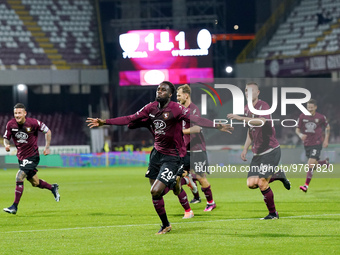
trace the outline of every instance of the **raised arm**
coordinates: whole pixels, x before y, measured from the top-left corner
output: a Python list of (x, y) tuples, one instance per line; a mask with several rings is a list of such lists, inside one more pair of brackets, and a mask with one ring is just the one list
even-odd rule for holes
[(205, 127), (212, 128), (216, 128), (220, 130), (220, 131), (227, 132), (231, 134), (234, 129), (234, 128), (229, 125), (223, 124), (216, 124), (212, 121), (208, 119), (193, 115), (188, 114), (184, 116), (184, 120), (190, 122), (192, 122), (200, 126)]
[(127, 125), (132, 122), (135, 121), (144, 119), (149, 118), (148, 109), (148, 108), (151, 103), (150, 103), (134, 114), (120, 117), (109, 119), (91, 118), (89, 116), (86, 121), (86, 122), (90, 124), (87, 125), (91, 128), (106, 125)]
[(185, 129), (183, 129), (183, 133), (184, 135), (191, 134), (200, 133), (201, 131), (201, 127), (196, 125), (189, 128)]
[(262, 117), (257, 118), (253, 118), (242, 116), (241, 116), (234, 114), (229, 114), (228, 113), (227, 118), (232, 119), (234, 119), (239, 121), (243, 121), (247, 123), (250, 121), (252, 126), (260, 126), (264, 125), (267, 120), (266, 118)]
[(92, 118), (88, 117), (86, 121), (88, 123), (89, 123), (88, 125), (90, 128), (97, 127), (105, 125), (126, 125), (135, 120), (137, 118), (133, 117), (136, 115), (131, 115), (127, 116), (119, 117), (116, 118), (108, 119)]

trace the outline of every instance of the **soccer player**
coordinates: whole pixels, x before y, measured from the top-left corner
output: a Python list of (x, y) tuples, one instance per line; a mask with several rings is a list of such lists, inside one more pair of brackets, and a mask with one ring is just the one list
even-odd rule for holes
[[(318, 165), (322, 165), (327, 164), (327, 168), (329, 164), (329, 160), (327, 157), (325, 160), (319, 161), (322, 147), (327, 149), (330, 135), (330, 126), (327, 120), (326, 116), (316, 112), (317, 108), (317, 104), (316, 100), (312, 99), (307, 102), (307, 109), (311, 114), (310, 116), (303, 114), (300, 115), (298, 121), (298, 126), (296, 129), (296, 133), (300, 138), (303, 141), (307, 158), (308, 158), (308, 163), (309, 171), (308, 169), (306, 180), (304, 185), (299, 187), (303, 192), (307, 192), (309, 185), (313, 175), (313, 169)], [(323, 128), (325, 128), (325, 139), (323, 139)]]
[[(180, 203), (185, 211), (183, 219), (189, 219), (194, 217), (194, 213), (191, 209), (185, 190), (181, 188), (180, 192), (177, 196), (179, 200)], [(152, 124), (151, 120), (147, 119), (142, 119), (144, 120), (135, 121), (128, 124), (128, 128), (130, 129), (134, 129), (144, 127), (148, 129), (150, 131), (154, 138), (155, 138), (155, 130), (153, 125)], [(161, 195), (164, 196), (170, 191), (170, 187), (166, 187)], [(177, 172), (177, 178), (181, 178), (178, 175), (181, 175), (182, 173)], [(149, 183), (154, 183), (154, 179)], [(181, 171), (182, 169), (182, 164), (180, 167)]]
[[(275, 136), (276, 134), (275, 129), (272, 124), (270, 115), (256, 115), (249, 110), (248, 105), (245, 105), (245, 117), (232, 114), (226, 115), (229, 119), (248, 122), (248, 131), (247, 136), (241, 156), (243, 161), (247, 161), (246, 156), (249, 147), (253, 142), (252, 150), (254, 155), (250, 164), (250, 171), (248, 172), (247, 185), (250, 189), (254, 189), (259, 188), (262, 194), (269, 213), (263, 220), (274, 219), (278, 219), (279, 215), (275, 208), (274, 197), (273, 193), (269, 185), (270, 182), (277, 180), (282, 181), (286, 189), (290, 189), (290, 183), (287, 179), (283, 171), (274, 172), (279, 163), (281, 155), (280, 146)], [(252, 97), (252, 104), (256, 110), (266, 110), (270, 109), (267, 103), (259, 99), (260, 90), (258, 86), (254, 81), (246, 84), (245, 92), (247, 100), (249, 91), (251, 89)]]
[(17, 150), (17, 156), (19, 163), (19, 170), (17, 173), (16, 177), (15, 200), (12, 206), (2, 209), (6, 212), (12, 214), (16, 214), (18, 209), (18, 205), (24, 190), (24, 180), (25, 178), (31, 183), (33, 187), (38, 187), (42, 189), (47, 189), (51, 191), (56, 201), (60, 202), (60, 196), (58, 190), (58, 184), (50, 184), (41, 179), (38, 178), (37, 174), (38, 170), (36, 168), (39, 163), (40, 159), (37, 142), (38, 132), (42, 132), (45, 133), (45, 137), (46, 143), (44, 151), (44, 155), (50, 154), (50, 150), (51, 132), (47, 126), (42, 122), (36, 119), (30, 118), (26, 118), (27, 113), (25, 106), (21, 103), (17, 103), (14, 107), (14, 118), (7, 123), (6, 130), (4, 136), (4, 145), (7, 152), (10, 152), (10, 139), (12, 138)]
[[(164, 234), (171, 231), (171, 226), (168, 220), (164, 205), (164, 201), (162, 195), (166, 187), (170, 187), (175, 180), (181, 162), (181, 158), (185, 153), (182, 129), (182, 120), (197, 122), (198, 125), (208, 127), (214, 127), (213, 122), (209, 120), (195, 116), (191, 116), (187, 109), (175, 102), (171, 101), (171, 97), (176, 91), (175, 86), (170, 82), (164, 80), (157, 88), (156, 97), (156, 101), (149, 103), (136, 113), (132, 115), (103, 120), (98, 118), (88, 118), (87, 121), (90, 128), (101, 126), (105, 124), (112, 125), (127, 125), (132, 122), (138, 120), (149, 119), (154, 127), (155, 137), (154, 148), (150, 156), (150, 161), (146, 177), (150, 179), (152, 200), (156, 211), (162, 223), (161, 229), (155, 234)], [(178, 178), (174, 189), (176, 195), (181, 191)], [(223, 130), (227, 128), (217, 124), (216, 128)]]
[[(184, 139), (186, 147), (187, 152), (184, 158), (184, 168), (189, 174), (191, 170), (193, 170), (197, 179), (201, 186), (201, 188), (205, 195), (207, 200), (207, 205), (204, 211), (211, 211), (216, 208), (216, 204), (213, 199), (211, 188), (210, 184), (206, 177), (206, 173), (205, 169), (207, 169), (208, 163), (205, 140), (199, 126), (196, 126), (190, 122), (183, 122), (183, 128)], [(189, 85), (185, 84), (177, 88), (177, 100), (180, 104), (189, 109), (191, 115), (201, 116), (199, 108), (191, 102), (191, 89)], [(194, 189), (195, 182), (194, 184), (188, 176), (187, 183), (194, 188), (192, 190), (195, 198), (190, 203), (195, 203), (200, 202), (199, 194), (196, 187), (196, 193)], [(191, 169), (190, 165), (190, 158), (192, 158), (192, 162), (195, 164), (195, 169)]]

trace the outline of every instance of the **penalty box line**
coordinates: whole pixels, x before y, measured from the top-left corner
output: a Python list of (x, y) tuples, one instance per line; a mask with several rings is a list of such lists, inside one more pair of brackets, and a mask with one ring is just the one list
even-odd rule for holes
[[(157, 226), (160, 224), (131, 224), (127, 225), (116, 225), (104, 226), (84, 227), (66, 228), (54, 229), (50, 229), (30, 230), (8, 231), (4, 231), (0, 233), (25, 233), (36, 232), (57, 231), (78, 230), (95, 229), (106, 228), (110, 228), (131, 227), (152, 226)], [(220, 222), (237, 221), (258, 220), (261, 218), (240, 218), (238, 219), (225, 219), (217, 220), (201, 221), (179, 222), (170, 223), (173, 225), (182, 224), (198, 224), (209, 223)], [(304, 218), (318, 217), (331, 216), (340, 216), (340, 214), (320, 214), (318, 215), (308, 215), (292, 216), (280, 217), (280, 219), (285, 219)]]

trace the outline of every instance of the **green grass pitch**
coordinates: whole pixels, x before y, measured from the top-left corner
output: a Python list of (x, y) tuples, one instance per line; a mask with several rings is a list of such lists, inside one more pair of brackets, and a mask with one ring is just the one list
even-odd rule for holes
[[(184, 211), (171, 191), (165, 197), (165, 204), (169, 220), (172, 225), (172, 231), (165, 235), (155, 236), (160, 227), (160, 221), (152, 205), (149, 182), (144, 176), (145, 168), (122, 168), (96, 168), (40, 169), (38, 176), (50, 183), (58, 183), (60, 187), (61, 201), (56, 203), (50, 191), (34, 188), (26, 181), (23, 195), (16, 216), (0, 211), (0, 254), (217, 254), (339, 254), (340, 244), (340, 178), (320, 178), (315, 174), (307, 194), (301, 192), (298, 187), (304, 183), (304, 178), (291, 178), (292, 189), (288, 192), (279, 181), (272, 183), (271, 187), (274, 192), (277, 209), (280, 215), (280, 220), (262, 221), (258, 219), (268, 214), (260, 190), (251, 190), (246, 187), (246, 178), (209, 178), (217, 208), (211, 212), (203, 212), (206, 200), (191, 206), (195, 214), (194, 218), (186, 220), (182, 219)], [(10, 206), (13, 202), (16, 170), (0, 170), (0, 209)], [(334, 165), (334, 171), (340, 170), (340, 165)], [(185, 186), (189, 199), (193, 197)]]

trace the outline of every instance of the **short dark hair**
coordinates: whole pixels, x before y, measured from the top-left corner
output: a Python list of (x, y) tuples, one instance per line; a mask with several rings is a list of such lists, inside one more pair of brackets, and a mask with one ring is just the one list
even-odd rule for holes
[(171, 91), (172, 96), (175, 92), (176, 90), (176, 89), (173, 83), (172, 83), (168, 81), (164, 81), (160, 84), (164, 84), (168, 85)]
[(315, 99), (311, 99), (306, 103), (308, 104), (312, 104), (316, 106), (317, 106), (317, 101)]
[(177, 90), (178, 92), (181, 88), (182, 90), (182, 92), (188, 94), (190, 97), (191, 93), (191, 89), (189, 85), (188, 84), (184, 84), (184, 85), (178, 87)]
[(18, 109), (18, 108), (26, 110), (26, 109), (25, 105), (21, 103), (17, 103), (14, 107), (14, 109)]

